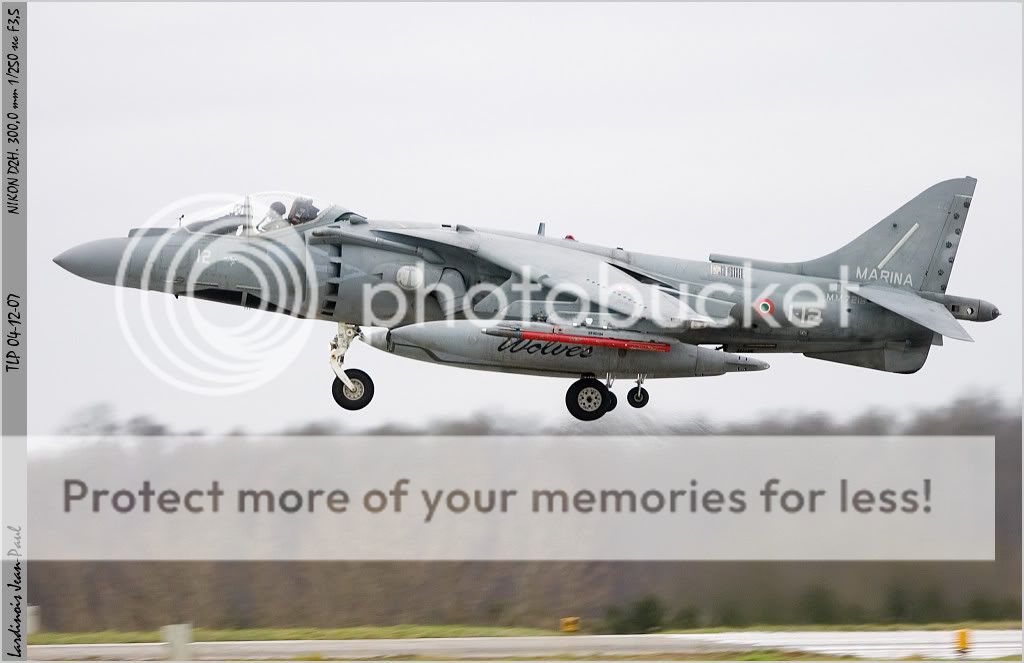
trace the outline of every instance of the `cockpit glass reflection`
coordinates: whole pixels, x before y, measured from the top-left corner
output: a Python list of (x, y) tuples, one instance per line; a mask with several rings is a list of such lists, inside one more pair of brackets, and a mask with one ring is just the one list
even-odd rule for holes
[(189, 231), (198, 233), (226, 235), (260, 234), (297, 226), (316, 220), (326, 206), (307, 196), (284, 192), (265, 192), (246, 196), (242, 199), (231, 204), (187, 215), (185, 226)]

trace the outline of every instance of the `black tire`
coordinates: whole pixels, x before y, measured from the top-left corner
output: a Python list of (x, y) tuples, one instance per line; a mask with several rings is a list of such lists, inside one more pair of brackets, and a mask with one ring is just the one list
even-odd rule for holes
[(368, 374), (358, 369), (346, 369), (345, 374), (353, 383), (355, 391), (351, 392), (345, 388), (341, 380), (336, 377), (332, 386), (332, 394), (338, 405), (347, 410), (359, 410), (369, 404), (374, 394), (374, 385)]
[(611, 412), (616, 408), (617, 404), (617, 398), (615, 394), (609, 390), (608, 393), (608, 401), (606, 407), (605, 412)]
[(583, 378), (573, 383), (567, 391), (565, 400), (567, 408), (574, 417), (583, 421), (591, 421), (600, 418), (606, 411), (610, 393), (603, 383), (593, 378)]
[(641, 387), (638, 386), (631, 388), (627, 394), (627, 401), (633, 408), (641, 408), (647, 405), (650, 399), (649, 392)]

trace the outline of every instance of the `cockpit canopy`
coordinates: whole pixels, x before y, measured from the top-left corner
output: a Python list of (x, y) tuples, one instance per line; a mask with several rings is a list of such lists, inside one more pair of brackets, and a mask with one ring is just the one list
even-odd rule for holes
[(337, 206), (327, 205), (310, 197), (288, 192), (264, 192), (248, 195), (233, 203), (188, 214), (182, 220), (185, 228), (191, 232), (226, 235), (258, 234), (302, 225), (317, 220), (329, 209), (339, 215), (347, 211)]

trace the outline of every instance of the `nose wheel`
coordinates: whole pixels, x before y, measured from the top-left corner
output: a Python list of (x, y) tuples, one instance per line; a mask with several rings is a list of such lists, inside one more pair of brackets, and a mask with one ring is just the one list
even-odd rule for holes
[(374, 394), (374, 387), (371, 377), (365, 372), (358, 369), (343, 369), (344, 357), (350, 345), (359, 336), (359, 326), (343, 323), (338, 323), (338, 331), (336, 336), (330, 343), (330, 364), (336, 376), (332, 386), (332, 394), (338, 405), (347, 410), (356, 410), (361, 409), (370, 403)]
[(347, 410), (358, 410), (368, 405), (374, 395), (374, 385), (369, 375), (360, 369), (346, 369), (344, 373), (348, 379), (349, 385), (345, 385), (337, 376), (333, 382), (332, 394), (338, 405)]

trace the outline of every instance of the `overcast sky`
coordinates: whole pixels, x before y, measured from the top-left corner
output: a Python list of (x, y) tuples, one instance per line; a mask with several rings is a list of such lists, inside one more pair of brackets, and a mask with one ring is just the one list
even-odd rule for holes
[[(50, 433), (91, 403), (112, 403), (119, 415), (149, 414), (184, 429), (271, 431), (315, 419), (370, 425), (489, 411), (571, 421), (562, 401), (568, 380), (493, 374), (423, 364), (356, 345), (346, 364), (369, 371), (376, 383), (376, 400), (363, 412), (342, 412), (331, 399), (327, 347), (333, 324), (285, 320), (295, 335), (278, 357), (291, 364), (276, 379), (251, 392), (230, 396), (200, 395), (165, 384), (132, 353), (117, 322), (113, 289), (75, 277), (50, 262), (53, 256), (81, 241), (123, 235), (171, 201), (203, 192), (281, 189), (306, 192), (376, 218), (456, 223), (533, 232), (543, 219), (550, 233), (633, 250), (702, 260), (712, 251), (777, 260), (812, 258), (838, 247), (935, 182), (971, 174), (980, 180), (948, 292), (995, 301), (1004, 315), (990, 324), (966, 324), (976, 343), (947, 341), (915, 376), (894, 375), (791, 356), (769, 356), (769, 372), (650, 382), (651, 404), (643, 411), (620, 407), (611, 418), (673, 417), (742, 418), (754, 412), (819, 410), (850, 415), (874, 404), (897, 410), (941, 402), (970, 389), (991, 390), (1011, 401), (1021, 394), (1022, 45), (1020, 4), (555, 4), (106, 4), (32, 4), (29, 10), (30, 433)], [(273, 317), (199, 302), (203, 315), (233, 323)], [(126, 294), (127, 313), (167, 296), (133, 291)], [(187, 352), (169, 329), (162, 335), (176, 353)]]

